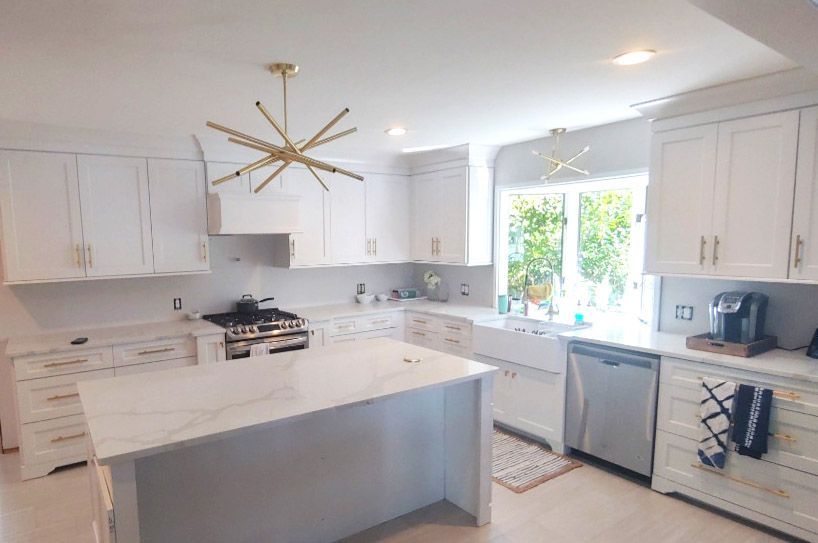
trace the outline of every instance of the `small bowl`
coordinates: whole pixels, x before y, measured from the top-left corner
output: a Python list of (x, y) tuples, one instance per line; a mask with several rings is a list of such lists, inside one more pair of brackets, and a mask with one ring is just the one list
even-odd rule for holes
[(389, 295), (385, 294), (382, 293), (380, 294), (375, 295), (376, 300), (382, 302), (387, 300)]
[(371, 303), (374, 299), (376, 297), (372, 294), (368, 294), (364, 293), (365, 294), (357, 294), (356, 296), (356, 300), (358, 303), (365, 304)]
[(193, 311), (188, 313), (187, 314), (187, 319), (192, 321), (201, 319), (201, 313), (198, 311)]

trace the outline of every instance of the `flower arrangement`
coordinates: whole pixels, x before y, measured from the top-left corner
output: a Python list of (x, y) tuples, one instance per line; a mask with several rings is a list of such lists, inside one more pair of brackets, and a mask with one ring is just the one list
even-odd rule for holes
[(442, 281), (440, 277), (433, 271), (430, 270), (425, 272), (423, 277), (424, 281), (428, 288), (436, 288)]

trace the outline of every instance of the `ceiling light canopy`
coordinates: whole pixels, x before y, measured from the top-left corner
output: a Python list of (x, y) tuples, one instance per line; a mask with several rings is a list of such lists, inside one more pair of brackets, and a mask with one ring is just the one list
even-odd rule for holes
[(617, 65), (624, 66), (639, 64), (648, 61), (656, 54), (656, 50), (636, 50), (623, 53), (613, 58), (612, 62)]
[(393, 127), (386, 130), (385, 129), (385, 133), (390, 136), (401, 136), (406, 134), (407, 130), (406, 128), (402, 127)]

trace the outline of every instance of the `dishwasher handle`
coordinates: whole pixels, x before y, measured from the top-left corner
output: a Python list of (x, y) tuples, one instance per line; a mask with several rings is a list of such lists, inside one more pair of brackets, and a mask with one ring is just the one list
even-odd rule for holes
[(654, 370), (656, 369), (658, 362), (658, 357), (636, 352), (625, 351), (616, 349), (592, 346), (580, 343), (572, 343), (569, 352), (572, 355), (581, 355), (597, 359), (603, 363), (610, 366), (616, 366), (623, 364)]

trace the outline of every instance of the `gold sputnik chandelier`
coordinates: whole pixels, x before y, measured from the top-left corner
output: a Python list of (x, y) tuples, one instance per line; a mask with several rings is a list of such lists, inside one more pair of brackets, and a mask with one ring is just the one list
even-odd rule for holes
[(228, 176), (212, 181), (212, 185), (216, 186), (239, 177), (249, 172), (281, 162), (280, 166), (255, 188), (255, 194), (262, 190), (294, 162), (302, 164), (309, 170), (325, 190), (329, 191), (329, 187), (315, 170), (337, 173), (362, 181), (364, 177), (344, 169), (306, 156), (305, 152), (355, 132), (358, 128), (353, 128), (324, 137), (350, 110), (345, 108), (304, 144), (304, 140), (294, 141), (288, 133), (287, 98), (287, 80), (297, 75), (299, 71), (298, 65), (286, 63), (275, 63), (268, 67), (273, 74), (282, 77), (283, 85), (284, 123), (283, 129), (259, 100), (255, 104), (261, 113), (283, 140), (283, 147), (210, 121), (207, 122), (207, 126), (228, 134), (228, 141), (265, 153), (262, 158), (243, 167)]
[(549, 162), (547, 172), (540, 178), (543, 180), (549, 180), (555, 174), (564, 168), (568, 169), (583, 175), (589, 175), (589, 171), (577, 168), (571, 165), (578, 158), (590, 150), (590, 146), (586, 146), (578, 153), (564, 161), (559, 158), (560, 136), (566, 132), (566, 128), (554, 128), (549, 131), (554, 138), (554, 143), (551, 156), (546, 155), (535, 150), (532, 151), (533, 154), (542, 158)]

